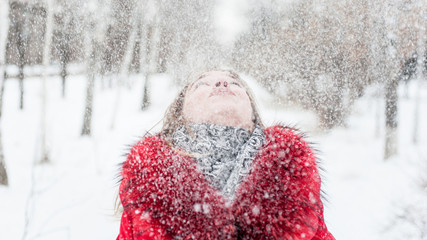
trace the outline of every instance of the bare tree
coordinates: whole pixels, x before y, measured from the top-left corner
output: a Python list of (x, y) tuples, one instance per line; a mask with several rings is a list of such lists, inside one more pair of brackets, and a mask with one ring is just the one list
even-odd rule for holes
[(253, 76), (268, 88), (278, 99), (287, 104), (297, 104), (316, 112), (320, 120), (320, 126), (327, 129), (344, 124), (345, 118), (349, 113), (354, 100), (361, 96), (365, 87), (371, 80), (368, 70), (370, 55), (368, 51), (372, 33), (369, 22), (370, 14), (367, 0), (356, 1), (342, 0), (335, 1), (329, 0), (320, 1), (299, 1), (291, 3), (291, 7), (283, 6), (279, 3), (273, 5), (268, 1), (261, 4), (257, 2), (249, 17), (253, 22), (249, 32), (242, 35), (236, 43), (233, 62), (236, 68)]
[[(85, 59), (87, 63), (87, 77), (86, 98), (86, 102), (84, 110), (83, 125), (81, 133), (82, 136), (87, 135), (91, 135), (91, 129), (93, 106), (94, 90), (95, 80), (95, 76), (98, 71), (98, 64), (100, 57), (101, 43), (105, 37), (105, 33), (104, 24), (106, 24), (103, 13), (98, 14), (97, 9), (90, 9), (87, 15), (88, 20), (87, 20), (85, 32), (86, 32), (85, 37), (86, 54)], [(98, 1), (93, 5), (100, 7), (103, 1)]]
[[(383, 3), (384, 11), (384, 15), (385, 40), (386, 46), (387, 74), (385, 75), (388, 79), (384, 80), (385, 87), (386, 109), (385, 107), (386, 119), (386, 129), (385, 144), (384, 159), (388, 159), (397, 153), (398, 143), (397, 129), (398, 125), (397, 119), (398, 99), (397, 88), (406, 64), (407, 60), (414, 56), (414, 52), (418, 52), (418, 61), (420, 61), (419, 67), (422, 66), (423, 57), (423, 52), (422, 48), (425, 43), (425, 27), (425, 17), (426, 6), (419, 1), (408, 0), (410, 1), (400, 1)], [(420, 69), (415, 71), (422, 74), (422, 70)]]
[[(104, 74), (109, 73), (119, 73), (122, 65), (121, 62), (123, 61), (126, 49), (128, 39), (130, 32), (132, 18), (131, 13), (133, 9), (134, 11), (136, 0), (110, 0), (107, 5), (111, 6), (111, 15), (107, 16), (109, 20), (102, 19), (102, 22), (97, 24), (106, 24), (107, 26), (105, 30), (105, 49), (103, 53), (102, 60), (103, 61), (102, 66), (101, 72)], [(106, 5), (103, 1), (101, 5)], [(97, 15), (100, 15), (98, 11)]]
[[(4, 155), (2, 137), (1, 121), (2, 117), (0, 112), (0, 185), (8, 185), (8, 175), (7, 175), (5, 159)], [(0, 79), (1, 88), (3, 89), (3, 85), (4, 83), (3, 79), (4, 78)], [(0, 107), (1, 109), (2, 100), (0, 97)]]
[(8, 177), (5, 164), (5, 160), (4, 156), (3, 147), (2, 139), (1, 128), (0, 130), (0, 185), (8, 185)]
[[(94, 83), (95, 79), (95, 72), (91, 69), (95, 68), (96, 62), (95, 64), (96, 46), (92, 47), (89, 62), (88, 69), (89, 67), (89, 72), (87, 77), (86, 98), (86, 102), (84, 114), (83, 126), (82, 130), (81, 135), (91, 135), (91, 120), (92, 118), (93, 100)], [(95, 45), (94, 43), (91, 44)]]
[(51, 47), (53, 27), (54, 22), (53, 19), (53, 0), (47, 0), (45, 8), (47, 13), (46, 18), (45, 43), (43, 51), (43, 66), (44, 66), (42, 79), (41, 94), (42, 98), (41, 115), (41, 122), (40, 120), (41, 128), (41, 154), (39, 162), (42, 163), (49, 163), (49, 156), (47, 146), (47, 125), (46, 121), (47, 111), (47, 93), (46, 80), (51, 57)]
[(397, 89), (399, 82), (397, 71), (398, 67), (398, 60), (396, 45), (398, 40), (395, 31), (396, 25), (395, 25), (397, 10), (397, 5), (390, 3), (384, 3), (384, 19), (386, 31), (386, 37), (385, 42), (386, 46), (384, 49), (386, 52), (386, 57), (389, 67), (389, 72), (385, 81), (385, 130), (385, 144), (384, 159), (388, 159), (397, 153), (398, 141), (397, 131), (398, 123), (397, 117), (398, 105), (398, 98)]
[(5, 159), (4, 155), (2, 137), (2, 130), (1, 125), (2, 113), (3, 97), (5, 80), (6, 66), (6, 52), (7, 40), (9, 25), (9, 19), (8, 15), (9, 5), (6, 1), (0, 1), (0, 185), (8, 185), (8, 175), (7, 175)]
[[(145, 0), (140, 1), (144, 8), (140, 12), (145, 13), (140, 15), (142, 23), (140, 27), (142, 32), (137, 35), (143, 36), (135, 48), (140, 57), (138, 62), (138, 57), (133, 58), (132, 66), (139, 66), (139, 70), (146, 65), (144, 73), (147, 77), (142, 92), (149, 92), (149, 83), (153, 73), (166, 72), (175, 78), (177, 84), (181, 82), (187, 74), (195, 69), (208, 66), (213, 60), (217, 60), (219, 45), (215, 40), (212, 27), (214, 2), (206, 0), (176, 1)], [(130, 12), (136, 5), (134, 0), (112, 0), (113, 8), (112, 20), (107, 35), (107, 47), (103, 59), (103, 72), (119, 72), (125, 57), (126, 48), (130, 32), (131, 19)], [(143, 94), (142, 109), (148, 103), (149, 94)], [(138, 71), (138, 67), (131, 70)], [(139, 64), (146, 61), (147, 64)], [(144, 55), (145, 59), (141, 60)]]
[(10, 22), (9, 37), (10, 41), (14, 43), (17, 49), (17, 54), (18, 56), (17, 63), (19, 71), (18, 76), (19, 81), (20, 97), (20, 109), (23, 109), (24, 103), (24, 82), (23, 84), (24, 76), (24, 69), (26, 61), (26, 54), (29, 35), (29, 30), (27, 25), (26, 20), (28, 16), (28, 4), (24, 2), (14, 1), (10, 1)]
[(125, 51), (123, 60), (121, 64), (118, 81), (116, 102), (114, 106), (112, 120), (111, 128), (113, 129), (115, 124), (115, 120), (117, 115), (117, 112), (120, 102), (122, 86), (125, 80), (129, 75), (129, 70), (131, 66), (132, 57), (134, 52), (138, 30), (139, 22), (138, 18), (140, 18), (140, 13), (139, 15), (141, 3), (137, 1), (135, 9), (131, 13), (131, 19), (130, 32), (126, 46), (126, 51)]
[(57, 26), (56, 30), (54, 35), (56, 39), (56, 45), (58, 50), (60, 67), (60, 74), (62, 81), (62, 97), (65, 97), (66, 81), (68, 74), (67, 67), (70, 60), (71, 50), (70, 45), (71, 35), (70, 31), (72, 31), (71, 24), (74, 18), (68, 12), (73, 11), (67, 7), (63, 6), (60, 12), (55, 15), (55, 22)]
[(4, 87), (4, 83), (6, 80), (6, 52), (8, 40), (9, 24), (9, 3), (5, 1), (0, 1), (0, 120), (1, 118), (2, 112)]
[[(86, 97), (86, 101), (84, 113), (83, 125), (81, 134), (82, 136), (87, 135), (91, 135), (92, 109), (93, 111), (93, 98), (94, 88), (96, 69), (96, 61), (98, 44), (94, 36), (91, 36), (88, 40), (89, 45), (88, 50), (89, 54), (87, 57), (88, 66), (87, 71), (87, 78)], [(95, 24), (90, 24), (93, 25)]]
[[(425, 72), (426, 71), (427, 63), (427, 53), (425, 54), (419, 50), (418, 52), (417, 69), (416, 79), (418, 87), (416, 89), (415, 103), (414, 116), (413, 135), (412, 139), (414, 144), (418, 143), (419, 139), (419, 120), (420, 102), (421, 98), (420, 96), (421, 86), (422, 82), (425, 77), (424, 71)], [(424, 46), (420, 44), (420, 49), (422, 49), (425, 47), (425, 43)]]
[(139, 73), (143, 75), (144, 77), (143, 91), (143, 96), (141, 104), (141, 110), (143, 110), (147, 108), (150, 104), (149, 88), (149, 84), (147, 74), (148, 74), (147, 63), (147, 53), (148, 47), (147, 42), (148, 44), (147, 37), (148, 39), (147, 33), (148, 33), (147, 29), (148, 25), (147, 24), (143, 19), (144, 18), (140, 18), (140, 25), (138, 33), (139, 45)]
[(162, 18), (160, 9), (158, 9), (153, 21), (151, 25), (151, 29), (149, 41), (149, 50), (150, 50), (148, 70), (148, 78), (152, 77), (151, 76), (159, 71), (159, 62), (160, 46), (161, 28), (160, 23)]
[(160, 30), (161, 32), (160, 23), (160, 12), (158, 9), (158, 13), (155, 17), (151, 25), (150, 37), (148, 40), (149, 49), (148, 62), (147, 72), (144, 84), (143, 95), (143, 101), (140, 109), (146, 109), (150, 104), (149, 91), (149, 87), (151, 79), (154, 74), (158, 72), (159, 68), (160, 40)]
[(398, 86), (398, 77), (391, 77), (387, 82), (385, 88), (385, 97), (386, 101), (385, 108), (386, 121), (385, 124), (386, 126), (385, 145), (384, 160), (389, 158), (397, 153), (397, 140), (398, 142), (397, 134), (397, 130), (398, 124), (397, 120), (398, 102), (397, 88)]
[(420, 100), (421, 82), (425, 77), (425, 73), (427, 70), (427, 50), (426, 45), (427, 37), (426, 28), (425, 24), (427, 20), (427, 14), (426, 16), (427, 8), (424, 4), (423, 6), (419, 0), (418, 3), (415, 7), (416, 10), (419, 11), (417, 15), (420, 17), (417, 20), (414, 25), (418, 33), (417, 46), (417, 51), (416, 74), (416, 78), (418, 86), (416, 89), (415, 104), (414, 118), (413, 137), (413, 143), (418, 143), (419, 133), (419, 122)]

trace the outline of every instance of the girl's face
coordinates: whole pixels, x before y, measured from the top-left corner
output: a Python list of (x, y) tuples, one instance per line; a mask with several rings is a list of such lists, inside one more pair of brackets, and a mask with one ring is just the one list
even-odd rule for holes
[(183, 115), (186, 120), (193, 123), (209, 123), (221, 125), (239, 127), (251, 130), (254, 125), (252, 121), (253, 112), (250, 100), (241, 81), (228, 72), (216, 71), (211, 71), (203, 74), (194, 82), (190, 85), (186, 93), (183, 109)]

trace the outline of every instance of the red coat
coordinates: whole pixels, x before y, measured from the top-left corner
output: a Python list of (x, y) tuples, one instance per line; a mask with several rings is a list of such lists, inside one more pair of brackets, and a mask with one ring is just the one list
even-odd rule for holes
[(120, 197), (124, 208), (118, 240), (170, 239), (297, 239), (330, 240), (334, 239), (327, 229), (323, 219), (323, 205), (320, 198), (320, 179), (313, 151), (297, 132), (289, 128), (278, 126), (265, 129), (266, 141), (252, 164), (252, 170), (237, 189), (235, 198), (231, 204), (227, 204), (223, 196), (211, 186), (201, 172), (197, 168), (197, 164), (192, 158), (178, 154), (159, 136), (145, 137), (132, 148), (123, 166), (122, 175), (123, 179), (120, 186)]

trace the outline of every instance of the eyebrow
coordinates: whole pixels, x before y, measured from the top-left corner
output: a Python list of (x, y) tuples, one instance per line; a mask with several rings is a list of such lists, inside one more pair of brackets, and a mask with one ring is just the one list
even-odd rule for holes
[(206, 77), (206, 76), (205, 72), (204, 74), (201, 74), (196, 81), (205, 77)]
[(236, 80), (240, 80), (240, 79), (237, 74), (236, 74), (232, 72), (228, 72), (228, 76), (229, 76), (234, 79)]
[(202, 78), (205, 76), (201, 75), (199, 78), (194, 81), (188, 86), (188, 90), (192, 90), (194, 85)]
[(201, 74), (196, 80), (192, 82), (189, 86), (190, 90), (196, 83), (197, 82), (199, 82), (197, 81), (203, 78), (207, 76), (206, 75), (205, 73), (203, 74)]

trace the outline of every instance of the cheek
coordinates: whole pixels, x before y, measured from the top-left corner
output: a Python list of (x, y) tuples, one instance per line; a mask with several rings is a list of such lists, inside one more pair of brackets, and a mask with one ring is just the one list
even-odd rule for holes
[(244, 102), (243, 100), (243, 102), (244, 106), (242, 106), (243, 112), (244, 110), (245, 115), (250, 116), (252, 119), (253, 110), (252, 112), (252, 107), (249, 97), (246, 97)]
[(185, 103), (195, 106), (201, 101), (203, 101), (204, 92), (203, 89), (201, 89), (194, 92), (189, 93), (185, 98), (184, 104)]
[(240, 97), (239, 106), (240, 104), (239, 108), (241, 112), (241, 114), (247, 117), (250, 116), (251, 119), (252, 117), (253, 112), (252, 109), (252, 105), (250, 100), (249, 97), (246, 92), (241, 92), (243, 93), (239, 93)]
[(247, 95), (246, 91), (243, 91), (241, 90), (237, 92), (236, 93), (239, 99), (239, 104), (240, 102), (241, 106), (250, 107), (251, 109), (251, 102), (248, 95)]
[(194, 118), (195, 116), (199, 115), (200, 110), (204, 108), (206, 104), (206, 98), (202, 91), (198, 92), (200, 91), (187, 95), (184, 101), (183, 110), (184, 117), (188, 119), (190, 118)]

